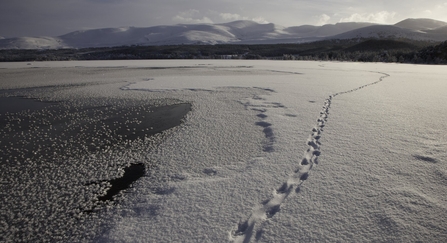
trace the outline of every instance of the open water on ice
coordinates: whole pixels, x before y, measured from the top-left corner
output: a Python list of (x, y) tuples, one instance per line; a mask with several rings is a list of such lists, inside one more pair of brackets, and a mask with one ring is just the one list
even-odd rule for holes
[[(2, 141), (0, 235), (2, 241), (163, 242), (442, 242), (447, 239), (447, 154), (446, 111), (447, 70), (441, 66), (320, 62), (244, 61), (178, 61), (47, 62), (30, 65), (23, 63), (0, 63), (2, 115)], [(13, 109), (4, 102), (15, 102)]]

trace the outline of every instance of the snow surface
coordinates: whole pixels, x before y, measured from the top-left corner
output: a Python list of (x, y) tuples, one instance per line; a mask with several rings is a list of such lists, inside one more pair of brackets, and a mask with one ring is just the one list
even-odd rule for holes
[[(135, 144), (136, 148), (110, 157), (115, 160), (129, 159), (146, 163), (156, 161), (156, 168), (136, 182), (131, 190), (123, 195), (118, 205), (111, 206), (86, 220), (102, 230), (92, 232), (82, 226), (84, 221), (73, 223), (75, 239), (99, 242), (392, 242), (444, 242), (447, 238), (447, 154), (447, 134), (445, 130), (447, 95), (447, 68), (439, 66), (318, 62), (189, 60), (184, 61), (35, 62), (31, 67), (25, 63), (1, 63), (2, 89), (83, 83), (82, 87), (67, 89), (43, 96), (68, 98), (81, 97), (95, 97), (147, 99), (172, 99), (192, 103), (192, 108), (183, 125), (170, 130), (155, 149), (150, 149), (142, 142)], [(2, 214), (9, 210), (2, 204)]]

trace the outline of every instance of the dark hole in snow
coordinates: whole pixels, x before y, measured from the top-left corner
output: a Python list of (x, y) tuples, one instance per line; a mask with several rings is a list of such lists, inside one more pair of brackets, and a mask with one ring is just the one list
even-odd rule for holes
[(206, 168), (203, 170), (203, 174), (204, 173), (210, 176), (213, 176), (217, 174), (217, 170), (213, 168)]
[(308, 165), (309, 163), (310, 162), (306, 159), (308, 158), (303, 158), (301, 162), (301, 165)]
[(263, 131), (265, 135), (265, 137), (271, 140), (273, 140), (274, 136), (273, 134), (273, 130), (269, 127), (268, 127), (263, 130)]
[(257, 111), (263, 113), (264, 113), (268, 110), (261, 108), (253, 108), (250, 110)]
[(257, 116), (262, 119), (268, 118), (267, 117), (267, 115), (260, 113), (262, 114), (258, 114)]
[(273, 124), (267, 122), (261, 121), (255, 123), (256, 125), (264, 128), (263, 131), (268, 141), (266, 143), (263, 147), (263, 151), (266, 152), (273, 152), (274, 150), (273, 145), (275, 141), (274, 132), (273, 134), (273, 130), (270, 126)]
[(104, 201), (113, 200), (113, 196), (117, 195), (119, 192), (128, 188), (132, 185), (131, 184), (137, 180), (145, 174), (145, 167), (143, 163), (140, 163), (136, 164), (132, 164), (129, 166), (124, 168), (124, 173), (122, 177), (110, 180), (108, 182), (112, 185), (104, 196), (98, 197), (99, 201)]
[(308, 179), (309, 174), (307, 172), (303, 174), (300, 178), (300, 180), (302, 180), (303, 181)]
[(287, 183), (284, 183), (277, 191), (277, 193), (285, 193), (289, 191), (291, 187), (289, 187)]
[(434, 158), (430, 157), (421, 155), (413, 155), (413, 157), (419, 160), (425, 161), (426, 162), (435, 163), (439, 162)]
[(263, 233), (265, 232), (261, 229), (258, 231), (257, 231), (255, 236), (256, 242), (260, 241)]
[(244, 221), (244, 222), (239, 223), (237, 231), (233, 234), (236, 236), (243, 235), (248, 228), (248, 221)]
[(276, 205), (272, 207), (267, 210), (266, 215), (267, 213), (267, 218), (272, 218), (276, 213), (280, 211), (280, 205)]
[(264, 127), (264, 128), (268, 127), (272, 125), (271, 123), (260, 121), (262, 122), (256, 122), (255, 124), (258, 126)]
[(173, 187), (169, 188), (158, 188), (154, 190), (154, 194), (161, 195), (167, 195), (172, 194), (175, 190), (175, 188)]

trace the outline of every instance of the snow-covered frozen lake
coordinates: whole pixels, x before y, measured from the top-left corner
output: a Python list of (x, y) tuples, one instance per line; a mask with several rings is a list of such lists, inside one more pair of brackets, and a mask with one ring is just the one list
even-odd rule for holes
[[(226, 60), (115, 61), (0, 63), (1, 154), (0, 241), (124, 242), (447, 242), (447, 134), (445, 126), (447, 119), (447, 67), (440, 66), (358, 63)], [(122, 190), (110, 200), (103, 200), (110, 191), (111, 185), (130, 174), (130, 165), (143, 166), (143, 177), (135, 176), (131, 187)]]

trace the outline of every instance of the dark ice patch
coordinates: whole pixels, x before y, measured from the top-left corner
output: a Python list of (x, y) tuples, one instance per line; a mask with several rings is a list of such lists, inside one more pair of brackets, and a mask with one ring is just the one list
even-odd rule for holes
[(144, 175), (145, 173), (145, 167), (143, 163), (140, 163), (136, 164), (132, 164), (129, 166), (124, 168), (124, 172), (123, 176), (118, 178), (107, 181), (111, 184), (111, 187), (107, 190), (106, 195), (97, 198), (101, 201), (109, 201), (113, 200), (113, 197), (122, 191), (129, 188), (132, 184), (134, 182)]
[(0, 97), (0, 114), (10, 113), (14, 113), (19, 112), (25, 110), (40, 110), (50, 106), (54, 104), (55, 103), (49, 102), (43, 102), (36, 99), (29, 98), (23, 97)]

